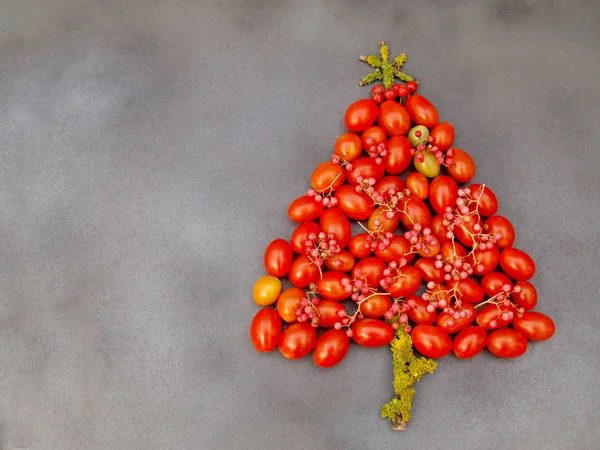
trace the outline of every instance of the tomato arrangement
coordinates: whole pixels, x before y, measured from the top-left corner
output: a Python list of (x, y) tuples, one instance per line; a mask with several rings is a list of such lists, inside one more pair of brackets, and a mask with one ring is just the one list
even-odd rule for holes
[[(257, 312), (250, 326), (250, 339), (258, 352), (272, 352), (277, 348), (286, 359), (300, 359), (312, 354), (314, 364), (326, 369), (341, 363), (351, 349), (351, 342), (363, 347), (386, 347), (397, 336), (408, 336), (415, 351), (427, 358), (442, 358), (452, 353), (461, 359), (472, 358), (485, 349), (499, 358), (516, 358), (526, 353), (530, 341), (544, 341), (553, 336), (556, 327), (550, 316), (531, 310), (537, 306), (537, 291), (531, 281), (537, 271), (534, 261), (525, 251), (515, 248), (515, 228), (508, 218), (498, 215), (498, 199), (488, 185), (471, 182), (477, 169), (471, 155), (454, 146), (455, 132), (451, 122), (442, 122), (434, 105), (417, 91), (419, 83), (399, 70), (403, 62), (402, 55), (390, 62), (384, 43), (381, 48), (381, 60), (375, 55), (360, 58), (376, 68), (361, 84), (383, 79), (384, 85), (374, 85), (370, 98), (358, 100), (348, 107), (343, 120), (347, 131), (336, 140), (330, 161), (319, 163), (310, 177), (311, 188), (289, 204), (288, 217), (297, 224), (289, 240), (278, 238), (268, 244), (263, 257), (266, 274), (257, 281), (252, 291), (255, 304), (265, 307)], [(362, 232), (353, 235), (350, 221), (358, 221)], [(403, 424), (408, 420), (406, 412), (395, 414)], [(394, 75), (406, 84), (393, 84)], [(293, 287), (282, 289), (286, 279)]]

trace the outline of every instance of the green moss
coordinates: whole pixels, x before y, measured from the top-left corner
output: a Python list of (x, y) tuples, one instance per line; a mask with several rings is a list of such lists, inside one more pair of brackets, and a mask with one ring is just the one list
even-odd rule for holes
[(381, 58), (374, 54), (367, 56), (360, 56), (359, 60), (364, 61), (376, 70), (362, 79), (361, 86), (378, 80), (382, 80), (385, 89), (390, 89), (394, 82), (395, 77), (405, 82), (414, 81), (413, 77), (401, 71), (401, 68), (406, 61), (406, 54), (402, 54), (394, 58), (390, 64), (389, 59), (389, 46), (383, 42), (379, 42)]

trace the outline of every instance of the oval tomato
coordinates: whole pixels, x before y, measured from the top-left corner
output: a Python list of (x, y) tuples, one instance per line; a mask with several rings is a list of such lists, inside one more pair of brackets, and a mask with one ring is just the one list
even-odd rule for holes
[(424, 300), (420, 297), (416, 296), (409, 296), (406, 301), (413, 300), (416, 305), (408, 310), (407, 314), (411, 320), (415, 323), (419, 325), (433, 325), (437, 318), (437, 312), (435, 308), (430, 312), (426, 309), (430, 302)]
[(320, 229), (327, 234), (333, 234), (340, 248), (345, 248), (348, 244), (352, 236), (351, 223), (341, 210), (336, 207), (327, 208), (321, 215), (320, 220)]
[(382, 318), (385, 314), (392, 306), (392, 302), (390, 296), (382, 294), (372, 294), (365, 300), (361, 304), (361, 312), (365, 317), (377, 319)]
[(400, 193), (404, 188), (404, 183), (400, 177), (393, 175), (388, 175), (379, 180), (374, 186), (375, 191), (385, 197), (389, 195), (389, 191), (393, 189), (396, 193)]
[(364, 131), (361, 135), (361, 139), (362, 145), (365, 151), (372, 153), (376, 153), (376, 148), (379, 144), (387, 142), (387, 136), (385, 132), (381, 127), (377, 126), (371, 126)]
[(384, 206), (380, 206), (374, 210), (370, 217), (368, 222), (367, 227), (369, 231), (374, 231), (393, 232), (397, 228), (400, 221), (400, 213), (394, 213), (391, 218), (388, 215), (389, 209)]
[(393, 298), (402, 297), (406, 297), (415, 293), (421, 285), (421, 275), (419, 269), (413, 266), (405, 266), (400, 269), (400, 273), (385, 290), (387, 292), (391, 294)]
[(311, 222), (320, 216), (324, 210), (323, 202), (317, 202), (314, 196), (310, 196), (306, 195), (298, 198), (291, 203), (288, 209), (288, 216), (293, 221), (299, 223)]
[(381, 250), (377, 247), (375, 251), (376, 256), (386, 263), (395, 262), (399, 262), (401, 258), (405, 258), (409, 262), (413, 260), (416, 254), (411, 253), (411, 244), (404, 236), (398, 235), (394, 235), (390, 241), (390, 245), (385, 248), (386, 249)]
[(491, 249), (487, 248), (485, 250), (481, 250), (479, 247), (474, 250), (469, 259), (471, 264), (474, 266), (473, 269), (476, 275), (485, 275), (493, 271), (498, 266), (499, 262), (499, 249), (495, 245)]
[(472, 277), (468, 277), (457, 281), (452, 280), (447, 283), (450, 288), (456, 289), (457, 298), (464, 302), (471, 303), (478, 303), (482, 301), (484, 296), (484, 290)]
[(413, 122), (419, 125), (423, 125), (430, 129), (439, 122), (439, 115), (435, 107), (424, 96), (417, 94), (413, 94), (406, 101), (406, 109)]
[(441, 122), (434, 126), (429, 135), (435, 139), (433, 145), (437, 146), (440, 151), (445, 151), (449, 149), (452, 145), (454, 140), (455, 135), (454, 128), (449, 122)]
[(311, 186), (315, 191), (329, 193), (336, 190), (344, 184), (345, 180), (345, 171), (343, 167), (330, 161), (328, 161), (320, 164), (315, 168), (311, 176)]
[(367, 220), (375, 209), (374, 201), (363, 191), (357, 193), (354, 185), (344, 185), (337, 190), (334, 196), (338, 201), (338, 207), (348, 218), (356, 220)]
[(535, 289), (534, 285), (527, 281), (519, 281), (515, 284), (515, 288), (519, 288), (521, 292), (513, 292), (512, 296), (512, 300), (518, 305), (526, 310), (533, 309), (537, 304), (538, 297), (536, 287)]
[(447, 312), (441, 312), (438, 316), (436, 322), (437, 327), (449, 334), (455, 333), (470, 325), (475, 320), (476, 314), (475, 308), (472, 304), (466, 303), (463, 306), (463, 310), (467, 311), (467, 315), (463, 317), (460, 313), (454, 315)]
[(505, 275), (501, 273), (497, 272), (491, 272), (483, 277), (481, 284), (484, 291), (487, 296), (492, 297), (504, 291), (503, 287), (508, 286), (508, 291), (511, 291), (513, 287), (512, 281)]
[(383, 278), (383, 273), (386, 268), (386, 264), (380, 259), (376, 257), (368, 257), (359, 261), (355, 266), (354, 270), (355, 276), (358, 271), (360, 272), (359, 278), (365, 280), (369, 287), (375, 288), (379, 287), (381, 279)]
[(356, 322), (352, 325), (353, 340), (359, 345), (366, 347), (378, 347), (388, 345), (394, 337), (394, 329), (387, 323), (377, 319), (367, 318), (356, 320)]
[(441, 358), (449, 354), (452, 349), (452, 341), (446, 332), (433, 325), (416, 325), (412, 331), (411, 335), (413, 344), (416, 350), (422, 355), (429, 358)]
[(435, 178), (440, 174), (441, 166), (436, 157), (431, 151), (427, 150), (423, 150), (420, 155), (423, 159), (418, 159), (416, 154), (413, 160), (414, 166), (416, 170), (425, 176), (429, 178)]
[(500, 236), (500, 239), (497, 240), (495, 244), (498, 248), (503, 248), (512, 247), (515, 241), (516, 236), (515, 234), (515, 230), (511, 222), (503, 216), (494, 215), (489, 217), (486, 219), (484, 228), (486, 232), (497, 237)]
[(528, 311), (523, 314), (522, 317), (515, 317), (513, 324), (514, 328), (529, 340), (534, 341), (544, 341), (550, 339), (553, 335), (555, 331), (555, 325), (552, 319), (548, 316), (539, 312)]
[(279, 314), (274, 310), (270, 308), (262, 308), (254, 317), (250, 326), (250, 335), (251, 341), (257, 351), (262, 352), (271, 352), (277, 347), (282, 331), (282, 323)]
[(437, 284), (444, 282), (445, 273), (443, 268), (439, 268), (435, 267), (435, 259), (424, 257), (426, 258), (421, 258), (414, 264), (419, 270), (423, 279), (427, 282), (432, 281)]
[(350, 341), (345, 332), (346, 331), (332, 329), (324, 332), (317, 340), (314, 347), (313, 358), (313, 363), (319, 367), (326, 368), (334, 366), (343, 360), (348, 352), (350, 344)]
[(340, 316), (341, 312), (346, 313), (344, 305), (336, 301), (330, 300), (320, 300), (316, 306), (319, 317), (319, 326), (325, 328), (329, 328), (334, 326), (336, 322), (339, 322), (343, 319)]
[(456, 260), (465, 257), (467, 254), (465, 247), (459, 243), (455, 241), (450, 241), (442, 244), (440, 251), (442, 258), (445, 263), (454, 264)]
[(291, 236), (290, 240), (293, 251), (299, 254), (304, 254), (306, 251), (306, 246), (305, 242), (308, 240), (308, 236), (311, 234), (319, 235), (320, 229), (318, 225), (314, 222), (308, 222), (298, 226), (294, 231)]
[(350, 297), (351, 293), (346, 291), (341, 281), (345, 279), (350, 281), (350, 277), (342, 272), (336, 271), (332, 271), (323, 273), (322, 277), (316, 281), (317, 288), (316, 289), (319, 294), (325, 299), (337, 301), (340, 301)]
[(349, 251), (357, 258), (364, 258), (368, 256), (372, 253), (371, 247), (368, 241), (369, 235), (366, 233), (360, 233), (352, 237), (348, 246)]
[(536, 268), (534, 261), (528, 254), (521, 250), (512, 247), (503, 249), (500, 255), (500, 265), (504, 272), (511, 278), (517, 281), (526, 281), (530, 279), (535, 275)]
[(408, 175), (406, 182), (406, 186), (412, 193), (416, 198), (420, 200), (424, 200), (428, 198), (429, 194), (429, 182), (426, 176), (418, 172), (413, 172)]
[(453, 148), (452, 163), (447, 168), (449, 175), (455, 180), (460, 183), (465, 183), (469, 181), (474, 177), (476, 170), (476, 166), (474, 161), (470, 155), (458, 148)]
[(411, 120), (406, 108), (397, 102), (392, 100), (388, 100), (383, 102), (380, 106), (378, 117), (378, 123), (385, 131), (389, 136), (406, 135), (411, 127)]
[(278, 278), (270, 275), (265, 275), (257, 280), (253, 288), (253, 298), (256, 304), (262, 306), (268, 306), (276, 302), (281, 292), (282, 284)]
[(304, 322), (302, 323), (295, 323), (288, 326), (281, 335), (278, 346), (280, 351), (285, 358), (293, 360), (302, 358), (308, 355), (314, 347), (316, 341), (317, 335), (316, 329), (310, 323)]
[(446, 206), (452, 208), (456, 207), (456, 201), (458, 197), (458, 184), (450, 177), (445, 175), (441, 175), (433, 179), (429, 187), (429, 198), (431, 206), (438, 214), (442, 214), (445, 210)]
[(347, 170), (346, 176), (349, 184), (354, 185), (358, 184), (357, 178), (361, 177), (365, 179), (373, 178), (377, 181), (383, 177), (385, 173), (385, 169), (383, 164), (377, 164), (376, 159), (369, 157), (363, 157), (356, 160), (352, 165), (352, 170)]
[(487, 334), (485, 330), (478, 326), (469, 326), (458, 333), (453, 341), (453, 351), (458, 358), (464, 359), (473, 357), (480, 353), (485, 348), (487, 340)]
[(296, 309), (301, 308), (302, 299), (306, 298), (306, 294), (304, 290), (296, 287), (291, 287), (282, 292), (277, 301), (276, 306), (277, 311), (282, 319), (286, 322), (293, 323), (297, 321)]
[(354, 255), (350, 252), (346, 250), (341, 250), (335, 254), (325, 260), (325, 265), (331, 270), (343, 272), (350, 272), (353, 268), (355, 264), (355, 259)]
[(315, 282), (320, 277), (320, 272), (318, 267), (312, 263), (311, 259), (306, 255), (300, 255), (293, 261), (288, 274), (289, 281), (295, 286), (301, 288), (307, 287), (311, 283)]
[(377, 118), (379, 110), (376, 104), (371, 99), (361, 99), (350, 105), (345, 114), (344, 121), (346, 127), (349, 131), (356, 132), (361, 132), (365, 130), (373, 124)]
[(264, 256), (264, 265), (268, 274), (277, 277), (284, 277), (288, 272), (293, 259), (293, 252), (290, 243), (283, 239), (275, 239), (266, 248)]
[(526, 352), (528, 345), (527, 339), (522, 334), (516, 330), (507, 328), (503, 328), (494, 331), (488, 336), (487, 345), (488, 350), (497, 357), (506, 358), (513, 358), (521, 356)]
[(401, 135), (397, 135), (390, 138), (387, 143), (387, 154), (382, 158), (385, 169), (388, 173), (394, 175), (402, 173), (409, 167), (412, 160), (411, 150), (412, 146), (406, 137)]
[(430, 224), (430, 228), (433, 234), (439, 242), (442, 245), (451, 241), (451, 237), (448, 237), (447, 233), (449, 231), (443, 224), (444, 219), (442, 215), (437, 215), (432, 218)]
[(503, 318), (503, 314), (507, 312), (514, 312), (513, 308), (502, 305), (497, 306), (494, 304), (488, 304), (478, 312), (476, 319), (476, 323), (484, 329), (489, 330), (503, 327), (511, 323), (513, 319), (509, 319)]
[(406, 229), (411, 230), (416, 223), (420, 224), (423, 227), (428, 226), (431, 220), (431, 215), (429, 209), (425, 203), (415, 197), (410, 196), (401, 207), (402, 209), (398, 215), (400, 221)]
[(477, 214), (473, 214), (475, 215), (468, 216), (464, 219), (468, 219), (468, 221), (463, 220), (463, 221), (459, 226), (455, 226), (454, 231), (455, 235), (461, 243), (469, 247), (472, 247), (475, 241), (473, 237), (479, 233), (474, 230), (475, 225), (482, 226), (481, 219)]
[(363, 152), (362, 144), (360, 138), (356, 133), (349, 132), (340, 136), (336, 141), (334, 148), (334, 153), (340, 158), (348, 162), (352, 162), (362, 156)]
[(473, 184), (468, 187), (471, 191), (471, 195), (474, 199), (478, 201), (478, 205), (477, 209), (478, 213), (482, 216), (487, 217), (494, 215), (498, 210), (498, 202), (497, 198), (490, 188), (484, 185), (480, 184)]

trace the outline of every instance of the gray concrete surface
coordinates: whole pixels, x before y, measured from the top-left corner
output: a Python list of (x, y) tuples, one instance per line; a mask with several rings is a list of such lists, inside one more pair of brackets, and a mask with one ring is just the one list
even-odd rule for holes
[[(600, 449), (600, 382), (598, 280), (600, 225), (600, 161), (598, 156), (600, 7), (597, 1), (377, 2), (332, 0), (14, 1), (0, 0), (0, 447), (35, 449), (583, 449)], [(499, 196), (502, 214), (514, 220), (518, 231), (517, 245), (536, 257), (540, 309), (553, 316), (559, 327), (552, 341), (532, 346), (524, 358), (506, 362), (484, 354), (471, 361), (444, 358), (436, 374), (420, 382), (409, 432), (392, 432), (378, 410), (392, 396), (390, 356), (386, 348), (370, 351), (354, 348), (341, 366), (326, 372), (315, 369), (309, 359), (290, 363), (278, 354), (255, 354), (248, 339), (248, 324), (256, 310), (250, 295), (254, 280), (262, 274), (263, 247), (275, 236), (288, 237), (293, 228), (285, 216), (288, 203), (306, 188), (311, 169), (330, 154), (347, 105), (369, 92), (357, 84), (368, 68), (357, 61), (358, 54), (374, 51), (381, 38), (389, 42), (393, 53), (408, 52), (407, 70), (422, 79), (422, 91), (457, 128), (457, 144), (473, 154), (478, 164), (477, 180), (487, 182)]]

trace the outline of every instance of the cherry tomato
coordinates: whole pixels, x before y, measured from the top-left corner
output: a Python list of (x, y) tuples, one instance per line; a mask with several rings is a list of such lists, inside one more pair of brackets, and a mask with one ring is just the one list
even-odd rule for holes
[(437, 146), (440, 151), (445, 151), (449, 149), (452, 145), (454, 140), (455, 135), (454, 128), (449, 122), (441, 122), (434, 126), (429, 135), (434, 138), (434, 143), (433, 145)]
[(345, 248), (348, 244), (352, 236), (351, 223), (341, 210), (336, 207), (327, 208), (321, 215), (320, 220), (320, 229), (327, 234), (333, 234), (338, 244), (341, 248)]
[(389, 293), (395, 298), (400, 297), (406, 297), (415, 293), (421, 285), (421, 275), (419, 269), (413, 266), (405, 266), (400, 269), (400, 275), (395, 278), (391, 284), (386, 288), (384, 290)]
[(356, 320), (356, 322), (352, 325), (353, 340), (359, 345), (366, 347), (378, 347), (388, 345), (394, 337), (394, 329), (387, 323), (377, 319), (367, 318)]
[(522, 317), (515, 317), (513, 324), (514, 328), (529, 340), (534, 341), (544, 341), (550, 339), (553, 335), (555, 331), (555, 325), (552, 319), (548, 316), (539, 312), (528, 311), (523, 314)]
[(392, 306), (392, 302), (389, 295), (379, 294), (374, 294), (369, 296), (366, 300), (361, 303), (361, 312), (365, 317), (377, 319), (382, 318), (385, 314)]
[(424, 300), (420, 297), (412, 295), (412, 296), (407, 297), (407, 300), (412, 300), (415, 302), (416, 306), (408, 310), (407, 314), (411, 320), (415, 323), (419, 325), (433, 325), (437, 318), (437, 312), (435, 308), (430, 312), (426, 309), (430, 302)]
[(478, 212), (481, 216), (486, 217), (494, 215), (498, 210), (498, 202), (497, 198), (490, 188), (484, 185), (480, 184), (473, 184), (468, 187), (471, 191), (471, 196), (476, 200), (478, 200)]
[(333, 255), (325, 260), (325, 265), (331, 270), (336, 270), (342, 272), (350, 272), (353, 268), (355, 264), (355, 259), (354, 255), (350, 252), (346, 250), (340, 250), (339, 252)]
[(253, 288), (253, 298), (256, 304), (262, 306), (268, 306), (276, 302), (281, 292), (282, 286), (281, 281), (276, 277), (269, 275), (265, 275), (257, 280)]
[(428, 198), (429, 194), (429, 182), (426, 176), (418, 172), (413, 172), (408, 175), (406, 182), (406, 186), (413, 194), (416, 198), (420, 200), (424, 200)]
[(503, 248), (512, 247), (516, 238), (515, 234), (515, 230), (511, 222), (503, 216), (494, 215), (487, 218), (485, 222), (485, 232), (495, 236), (499, 235), (500, 237), (495, 244), (498, 248)]
[(385, 176), (381, 179), (375, 184), (374, 189), (384, 197), (388, 195), (390, 190), (394, 190), (396, 193), (400, 193), (404, 188), (404, 183), (400, 177), (393, 175)]
[(337, 190), (334, 196), (338, 201), (338, 207), (348, 218), (356, 220), (367, 220), (375, 209), (374, 201), (363, 191), (357, 193), (354, 185), (344, 185)]
[(293, 261), (288, 274), (289, 281), (295, 286), (301, 288), (307, 287), (311, 283), (316, 281), (320, 275), (319, 268), (313, 264), (310, 258), (306, 255), (300, 255)]
[(313, 221), (321, 215), (324, 209), (322, 202), (317, 202), (315, 198), (307, 195), (298, 198), (291, 203), (288, 209), (288, 215), (291, 220), (298, 223), (303, 223)]
[(347, 129), (353, 132), (361, 132), (365, 130), (373, 124), (377, 118), (379, 109), (373, 101), (369, 99), (361, 99), (350, 105), (345, 114), (344, 122)]
[(382, 158), (385, 169), (388, 173), (394, 175), (402, 173), (409, 167), (412, 160), (411, 147), (410, 143), (406, 137), (401, 135), (397, 135), (390, 138), (387, 143), (387, 154)]
[(383, 177), (385, 173), (385, 169), (383, 164), (377, 164), (376, 159), (369, 157), (363, 157), (356, 160), (352, 165), (352, 170), (347, 171), (346, 175), (348, 183), (352, 185), (358, 184), (357, 177), (363, 177), (364, 179), (373, 178), (377, 181)]
[(452, 341), (446, 332), (435, 326), (431, 325), (418, 325), (413, 328), (411, 336), (413, 344), (416, 350), (422, 355), (429, 358), (441, 358), (449, 354), (452, 349)]
[(409, 114), (404, 106), (393, 100), (389, 100), (383, 102), (380, 106), (378, 118), (378, 123), (386, 132), (389, 136), (406, 135), (411, 127), (411, 120)]
[(437, 284), (444, 282), (445, 273), (443, 268), (439, 268), (435, 267), (435, 259), (426, 257), (418, 259), (415, 265), (419, 270), (423, 279), (427, 282), (432, 281)]
[(278, 346), (280, 351), (285, 358), (292, 360), (300, 359), (308, 355), (314, 347), (316, 341), (317, 335), (316, 329), (310, 323), (304, 322), (302, 323), (295, 323), (288, 326), (281, 335)]
[(372, 252), (371, 248), (367, 240), (370, 236), (366, 233), (359, 233), (361, 234), (354, 235), (351, 239), (348, 248), (351, 253), (357, 258), (364, 258), (370, 255)]
[(456, 201), (458, 197), (458, 184), (450, 177), (445, 175), (441, 175), (433, 179), (429, 187), (429, 198), (431, 206), (438, 214), (442, 214), (445, 210), (446, 207), (454, 208), (456, 205)]
[(343, 278), (350, 281), (349, 277), (342, 272), (334, 271), (323, 273), (322, 277), (316, 281), (317, 288), (316, 289), (319, 294), (325, 299), (337, 301), (343, 300), (351, 296), (351, 292), (346, 292), (342, 283)]
[(393, 232), (397, 228), (400, 221), (400, 213), (393, 213), (392, 218), (388, 217), (388, 208), (384, 206), (380, 206), (374, 210), (369, 219), (367, 227), (369, 231), (376, 231)]
[(498, 357), (505, 358), (513, 358), (521, 356), (526, 352), (528, 345), (527, 339), (517, 330), (507, 328), (503, 328), (491, 332), (487, 340), (487, 349), (493, 354)]
[(345, 332), (341, 330), (330, 329), (324, 332), (316, 341), (313, 354), (313, 363), (319, 367), (328, 368), (336, 365), (342, 361), (348, 352), (350, 345), (350, 341)]
[(453, 264), (458, 259), (465, 257), (467, 254), (466, 248), (459, 243), (455, 241), (450, 241), (442, 244), (440, 252), (443, 260), (448, 263)]
[(484, 276), (481, 281), (481, 285), (486, 295), (492, 297), (499, 293), (504, 291), (503, 287), (508, 285), (509, 291), (513, 289), (513, 284), (511, 280), (505, 275), (501, 273), (497, 272), (491, 272)]
[(537, 301), (538, 297), (536, 288), (530, 282), (526, 281), (519, 281), (515, 284), (515, 288), (517, 287), (521, 289), (520, 293), (513, 292), (512, 296), (512, 300), (518, 305), (526, 310), (532, 309), (537, 305)]
[(500, 255), (500, 265), (504, 272), (511, 278), (517, 281), (526, 281), (530, 279), (534, 276), (536, 269), (534, 261), (528, 254), (521, 250), (512, 247), (503, 249)]
[(276, 308), (280, 316), (285, 322), (292, 323), (297, 321), (296, 310), (301, 307), (302, 298), (306, 298), (306, 294), (304, 290), (296, 287), (291, 287), (282, 292), (277, 301)]
[(328, 328), (333, 327), (336, 322), (340, 322), (342, 319), (340, 316), (341, 312), (347, 313), (344, 305), (336, 301), (330, 300), (320, 300), (316, 307), (319, 314), (319, 326), (324, 328)]
[(306, 251), (306, 247), (305, 243), (308, 239), (308, 236), (313, 232), (316, 236), (320, 231), (319, 226), (314, 222), (308, 222), (298, 226), (294, 231), (291, 236), (290, 240), (293, 251), (299, 254), (304, 254)]
[(498, 266), (499, 262), (499, 256), (500, 254), (498, 248), (495, 246), (490, 249), (488, 248), (482, 251), (479, 247), (475, 249), (471, 255), (470, 259), (470, 263), (475, 267), (473, 269), (476, 275), (485, 275), (493, 271)]
[(277, 277), (284, 277), (288, 272), (293, 259), (293, 252), (290, 243), (283, 239), (275, 239), (266, 248), (264, 256), (264, 265), (268, 274)]
[(387, 136), (385, 132), (381, 127), (377, 126), (371, 126), (362, 133), (361, 138), (362, 145), (365, 151), (370, 152), (372, 145), (376, 147), (381, 143), (385, 143), (387, 140)]
[(355, 265), (354, 271), (355, 275), (359, 270), (360, 272), (359, 278), (365, 280), (369, 287), (375, 288), (379, 287), (381, 279), (383, 278), (383, 273), (386, 268), (386, 264), (380, 259), (376, 257), (368, 257), (361, 260)]
[(318, 165), (313, 172), (311, 176), (311, 186), (315, 191), (329, 193), (336, 190), (344, 184), (345, 180), (345, 171), (343, 167), (330, 161), (326, 161)]
[(484, 296), (484, 290), (472, 277), (468, 277), (457, 281), (452, 280), (447, 283), (449, 287), (455, 289), (457, 294), (457, 298), (464, 302), (473, 303), (478, 303), (482, 301)]
[(356, 133), (349, 132), (340, 136), (336, 141), (334, 148), (334, 153), (339, 157), (344, 160), (348, 162), (352, 162), (362, 156), (363, 152), (362, 144), (360, 138)]
[(416, 154), (413, 160), (414, 166), (416, 170), (425, 176), (429, 178), (433, 178), (438, 176), (440, 172), (441, 168), (440, 164), (437, 160), (436, 156), (428, 150), (423, 150), (421, 153), (422, 158), (423, 159), (419, 160)]
[(377, 247), (375, 251), (376, 256), (388, 264), (393, 261), (398, 262), (401, 258), (405, 258), (409, 262), (413, 260), (416, 254), (411, 253), (411, 245), (406, 237), (399, 235), (394, 235), (390, 241), (390, 245), (385, 248), (386, 249), (381, 250)]
[(254, 317), (250, 326), (250, 336), (252, 343), (257, 351), (262, 352), (271, 352), (277, 347), (282, 331), (282, 323), (279, 314), (274, 310), (270, 308), (262, 308)]
[(431, 219), (431, 215), (429, 209), (425, 203), (415, 197), (410, 196), (401, 207), (402, 209), (399, 214), (399, 219), (405, 228), (412, 229), (414, 224), (418, 223), (423, 227), (428, 226)]
[(474, 177), (476, 170), (476, 166), (474, 161), (470, 155), (458, 148), (453, 149), (452, 163), (447, 168), (449, 175), (459, 183), (465, 183), (469, 181)]
[(502, 305), (497, 306), (493, 304), (488, 304), (478, 312), (476, 319), (476, 323), (484, 329), (489, 330), (503, 327), (510, 324), (513, 320), (504, 318), (503, 314), (507, 312), (514, 312), (513, 308)]
[(406, 101), (406, 109), (413, 122), (419, 125), (423, 125), (430, 129), (439, 122), (439, 115), (436, 109), (426, 98), (418, 94), (416, 94), (409, 97)]
[(453, 343), (453, 350), (456, 356), (462, 359), (471, 358), (477, 355), (485, 348), (487, 340), (487, 334), (485, 330), (478, 326), (470, 326), (460, 331), (455, 337)]
[(430, 228), (432, 231), (432, 233), (440, 243), (442, 245), (445, 243), (450, 242), (452, 239), (447, 236), (448, 230), (443, 224), (444, 219), (442, 215), (437, 215), (432, 218), (430, 224)]
[(459, 241), (463, 244), (469, 247), (472, 247), (474, 243), (474, 236), (479, 233), (474, 229), (475, 225), (482, 226), (481, 219), (477, 214), (473, 214), (475, 215), (467, 216), (469, 220), (468, 222), (463, 219), (463, 221), (459, 226), (455, 226), (454, 232)]
[(467, 311), (465, 318), (459, 312), (456, 316), (447, 312), (442, 311), (438, 316), (436, 322), (437, 327), (449, 334), (452, 334), (463, 329), (475, 321), (476, 313), (475, 307), (471, 304), (465, 303), (462, 310)]

